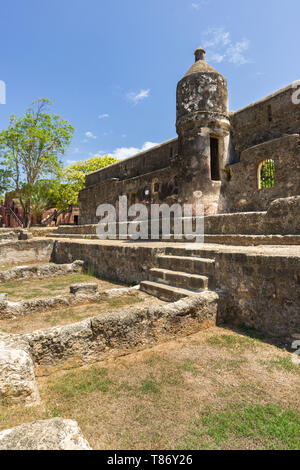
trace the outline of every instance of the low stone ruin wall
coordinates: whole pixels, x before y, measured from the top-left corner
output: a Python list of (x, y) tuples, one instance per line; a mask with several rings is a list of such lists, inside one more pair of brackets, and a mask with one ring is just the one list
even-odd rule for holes
[(49, 278), (57, 276), (75, 273), (82, 272), (83, 265), (83, 261), (77, 260), (72, 263), (66, 264), (48, 264), (37, 266), (20, 266), (9, 269), (4, 271), (0, 271), (0, 283), (5, 282), (12, 281), (10, 280), (41, 278)]
[(83, 436), (77, 422), (72, 420), (57, 418), (36, 421), (32, 423), (27, 423), (17, 427), (0, 432), (0, 450), (24, 450), (28, 451), (45, 450), (92, 450), (89, 444)]
[(27, 340), (22, 339), (17, 335), (11, 335), (0, 333), (0, 399), (12, 404), (23, 403), (26, 405), (35, 405), (40, 403), (40, 399), (35, 377), (35, 373), (32, 352)]
[(218, 313), (218, 321), (233, 324), (244, 325), (273, 336), (289, 339), (296, 335), (300, 335), (300, 257), (286, 256), (270, 256), (233, 253), (219, 253), (216, 257), (216, 284), (221, 291)]
[(33, 299), (17, 302), (10, 302), (8, 299), (8, 294), (0, 294), (0, 319), (13, 319), (33, 313), (41, 313), (47, 311), (64, 307), (68, 307), (82, 304), (99, 302), (106, 299), (120, 297), (126, 294), (131, 295), (138, 293), (139, 286), (131, 288), (112, 289), (101, 292), (98, 291), (98, 285), (95, 283), (83, 283), (79, 284), (70, 285), (70, 294), (43, 298)]
[(216, 293), (208, 291), (181, 300), (175, 303), (141, 308), (135, 307), (111, 312), (87, 319), (74, 324), (37, 331), (27, 334), (12, 335), (0, 333), (0, 400), (5, 400), (9, 403), (24, 403), (29, 406), (41, 403), (35, 379), (35, 374), (42, 375), (49, 373), (60, 366), (73, 367), (102, 360), (106, 358), (128, 353), (133, 350), (139, 350), (159, 342), (167, 340), (177, 335), (188, 335), (214, 324), (216, 320), (218, 297)]
[(99, 361), (111, 356), (120, 355), (135, 349), (140, 349), (148, 347), (152, 344), (167, 340), (176, 335), (187, 335), (198, 331), (205, 326), (215, 324), (217, 310), (218, 294), (208, 291), (170, 304), (151, 307), (135, 307), (114, 311), (84, 320), (78, 323), (34, 332), (29, 334), (20, 335), (21, 338), (29, 343), (32, 353), (35, 365), (45, 367), (39, 368), (39, 372), (44, 373), (48, 367), (60, 365), (78, 365), (84, 363)]
[(2, 231), (0, 228), (0, 244), (6, 243), (10, 241), (16, 241), (18, 240), (18, 236), (17, 232), (11, 231)]
[(32, 234), (28, 230), (20, 228), (0, 228), (0, 244), (6, 243), (10, 241), (24, 240), (28, 240), (32, 238)]
[(43, 262), (41, 261), (49, 262), (53, 250), (54, 240), (50, 239), (33, 239), (31, 240), (17, 241), (0, 244), (0, 266), (8, 266), (13, 265), (30, 263), (37, 262)]

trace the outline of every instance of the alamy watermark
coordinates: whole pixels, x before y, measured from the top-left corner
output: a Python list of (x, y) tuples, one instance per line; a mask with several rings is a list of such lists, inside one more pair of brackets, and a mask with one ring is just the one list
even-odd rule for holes
[(294, 82), (292, 86), (295, 90), (292, 95), (292, 100), (293, 104), (298, 105), (300, 104), (300, 80), (298, 80)]
[(6, 83), (4, 81), (0, 80), (0, 104), (1, 104), (5, 105), (6, 103)]
[(134, 240), (168, 240), (173, 239), (196, 243), (204, 243), (204, 207), (201, 203), (196, 205), (175, 203), (170, 206), (166, 204), (134, 204), (128, 207), (128, 201), (127, 196), (120, 196), (116, 206), (109, 204), (102, 204), (97, 207), (96, 216), (100, 219), (97, 225), (97, 235), (100, 240), (125, 240), (129, 239)]

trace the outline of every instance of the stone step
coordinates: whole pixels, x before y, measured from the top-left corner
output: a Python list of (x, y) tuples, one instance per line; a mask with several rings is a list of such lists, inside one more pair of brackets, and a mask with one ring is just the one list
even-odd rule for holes
[(178, 271), (193, 274), (214, 275), (215, 265), (214, 259), (203, 258), (184, 256), (158, 256), (158, 262), (159, 268), (168, 269), (172, 270), (174, 268)]
[(181, 244), (177, 246), (167, 246), (165, 249), (165, 255), (167, 256), (184, 257), (194, 258), (207, 261), (212, 261), (215, 257), (218, 250), (213, 249), (209, 249), (209, 245), (202, 245), (200, 249), (198, 245), (195, 249), (184, 247), (183, 248)]
[[(300, 245), (300, 235), (248, 235), (229, 234), (225, 235), (205, 235), (205, 245), (213, 244), (237, 246), (248, 246), (271, 245)], [(48, 238), (54, 238), (86, 239), (95, 240), (99, 239), (97, 235), (92, 233), (87, 234), (73, 233), (56, 233), (44, 235)], [(194, 243), (186, 240), (176, 240), (171, 236), (167, 239), (153, 240), (154, 242), (173, 243), (177, 242), (179, 246), (185, 244), (190, 248)], [(195, 242), (195, 246), (200, 245)], [(128, 240), (134, 242), (134, 241), (129, 238)], [(146, 242), (152, 240), (145, 240)]]
[(181, 288), (157, 282), (151, 281), (142, 281), (140, 285), (141, 290), (162, 300), (170, 302), (174, 302), (186, 297), (197, 294), (199, 294), (199, 291), (188, 289)]
[(211, 284), (210, 279), (208, 276), (199, 275), (195, 274), (190, 274), (185, 272), (169, 270), (165, 269), (154, 268), (150, 270), (150, 274), (151, 280), (161, 282), (165, 284), (170, 284), (174, 286), (179, 287), (190, 289), (197, 289), (204, 290), (208, 289), (209, 283)]
[(271, 245), (300, 245), (300, 235), (249, 235), (229, 234), (226, 235), (205, 235), (205, 243), (220, 244), (224, 244), (233, 246), (248, 246)]

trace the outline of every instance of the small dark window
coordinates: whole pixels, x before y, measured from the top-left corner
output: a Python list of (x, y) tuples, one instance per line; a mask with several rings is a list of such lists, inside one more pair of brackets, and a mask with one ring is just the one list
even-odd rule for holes
[(211, 160), (211, 180), (216, 181), (220, 181), (220, 175), (219, 154), (219, 143), (218, 139), (214, 138), (210, 139)]
[(136, 198), (136, 193), (132, 193), (131, 196), (130, 201), (131, 205), (132, 205), (136, 204), (137, 196)]
[(258, 168), (258, 185), (259, 189), (269, 189), (274, 187), (275, 185), (275, 163), (273, 160), (269, 159), (260, 163), (259, 167)]
[(272, 106), (270, 105), (268, 105), (268, 118), (269, 122), (272, 122), (273, 118), (272, 111)]

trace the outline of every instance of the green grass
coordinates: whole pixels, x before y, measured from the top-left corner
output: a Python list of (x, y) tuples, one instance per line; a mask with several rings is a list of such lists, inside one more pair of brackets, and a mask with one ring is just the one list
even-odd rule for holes
[(268, 362), (264, 361), (262, 361), (263, 364), (268, 366), (269, 369), (275, 369), (288, 372), (296, 375), (300, 376), (300, 365), (295, 364), (292, 362), (292, 358), (290, 356), (284, 357), (282, 357), (278, 356), (277, 358), (273, 360)]
[(73, 398), (77, 395), (86, 394), (96, 391), (107, 393), (110, 389), (112, 382), (107, 376), (107, 370), (99, 367), (93, 367), (87, 370), (72, 371), (59, 378), (53, 385), (49, 387), (50, 396), (53, 395), (62, 399), (68, 399)]
[(140, 391), (145, 394), (151, 393), (158, 394), (160, 393), (160, 388), (158, 382), (154, 380), (149, 380), (151, 379), (142, 381), (141, 388), (140, 386)]
[(186, 372), (192, 373), (195, 376), (199, 374), (199, 369), (196, 367), (195, 366), (192, 361), (185, 361), (183, 365), (183, 370)]
[(20, 297), (25, 300), (27, 299), (39, 297), (52, 296), (54, 292), (58, 294), (63, 290), (67, 288), (72, 284), (76, 283), (87, 282), (90, 280), (96, 280), (93, 276), (83, 273), (73, 274), (61, 276), (53, 279), (38, 279), (9, 281), (5, 283), (0, 283), (0, 293), (8, 293), (10, 297)]
[(254, 339), (241, 336), (237, 336), (224, 334), (219, 336), (212, 336), (206, 339), (206, 343), (211, 346), (220, 348), (224, 348), (228, 349), (232, 351), (236, 351), (243, 352), (249, 349), (253, 352), (255, 351), (258, 344), (258, 342)]
[(179, 448), (184, 449), (203, 449), (207, 448), (218, 449), (222, 449), (239, 447), (240, 443), (246, 441), (250, 444), (250, 448), (272, 450), (282, 449), (291, 450), (295, 450), (299, 449), (300, 443), (300, 415), (297, 411), (281, 408), (277, 405), (253, 405), (248, 407), (244, 405), (233, 404), (224, 410), (218, 413), (208, 410), (195, 422), (195, 426), (191, 433), (183, 444), (180, 444)]

